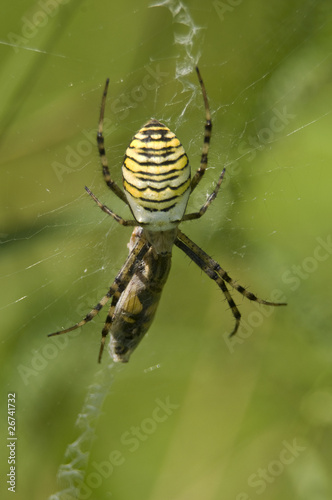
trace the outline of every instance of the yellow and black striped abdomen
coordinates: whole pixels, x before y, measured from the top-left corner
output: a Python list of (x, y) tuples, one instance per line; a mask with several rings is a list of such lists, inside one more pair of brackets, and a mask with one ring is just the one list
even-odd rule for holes
[(134, 137), (126, 151), (122, 169), (125, 193), (134, 216), (138, 222), (149, 224), (151, 230), (166, 230), (174, 227), (174, 223), (181, 220), (185, 211), (190, 192), (190, 168), (188, 158), (182, 145), (173, 132), (156, 120), (150, 120)]

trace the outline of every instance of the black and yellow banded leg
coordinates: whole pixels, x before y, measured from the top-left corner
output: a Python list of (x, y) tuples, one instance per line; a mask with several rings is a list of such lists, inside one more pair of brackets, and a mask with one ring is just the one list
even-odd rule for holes
[[(144, 237), (140, 237), (137, 241), (121, 269), (107, 293), (89, 313), (80, 321), (71, 327), (67, 328), (67, 329), (55, 332), (48, 335), (49, 337), (70, 332), (78, 328), (83, 326), (94, 318), (113, 296), (117, 296), (117, 301), (121, 294), (126, 288), (131, 278), (135, 271), (138, 261), (139, 263), (148, 250), (149, 246)], [(99, 362), (100, 360), (103, 349), (101, 346), (101, 352), (99, 355)], [(107, 333), (105, 335), (106, 338)]]
[(187, 221), (190, 220), (197, 219), (203, 216), (209, 206), (216, 197), (220, 188), (222, 182), (224, 177), (225, 172), (225, 168), (224, 168), (219, 178), (215, 188), (213, 191), (208, 197), (206, 201), (199, 211), (194, 213), (186, 214), (183, 217), (181, 222)]
[[(244, 287), (240, 285), (227, 274), (227, 272), (222, 269), (219, 264), (215, 261), (191, 240), (178, 229), (177, 239), (175, 241), (175, 245), (184, 251), (208, 276), (215, 281), (222, 290), (225, 295), (236, 321), (236, 325), (231, 335), (235, 334), (238, 328), (241, 316), (237, 308), (226, 287), (225, 282), (231, 286), (248, 299), (264, 305), (275, 306), (282, 306), (287, 304), (285, 303), (276, 303), (264, 300), (259, 298), (251, 292), (247, 291)], [(222, 281), (225, 286), (221, 285)]]
[(127, 220), (116, 214), (110, 209), (105, 205), (100, 202), (96, 196), (92, 193), (90, 189), (85, 186), (86, 191), (101, 209), (103, 211), (107, 214), (111, 216), (115, 221), (124, 226), (136, 226), (138, 225), (137, 221), (133, 220)]
[(98, 130), (97, 135), (97, 144), (102, 166), (104, 179), (107, 185), (113, 192), (117, 196), (125, 203), (128, 204), (125, 194), (122, 190), (111, 177), (108, 165), (108, 161), (106, 155), (104, 141), (103, 130), (104, 114), (106, 102), (107, 92), (108, 91), (109, 79), (107, 79), (104, 90), (102, 99), (100, 115)]
[(218, 273), (214, 270), (213, 266), (207, 264), (197, 250), (204, 252), (187, 237), (183, 233), (179, 231), (175, 244), (179, 248), (191, 258), (209, 277), (215, 281), (224, 294), (227, 301), (230, 307), (236, 323), (234, 328), (230, 335), (233, 336), (237, 331), (240, 323), (241, 315), (233, 299), (230, 294), (224, 281)]
[(210, 142), (212, 128), (211, 113), (209, 107), (206, 91), (202, 78), (199, 71), (198, 67), (196, 65), (196, 70), (199, 81), (201, 88), (204, 102), (205, 110), (205, 118), (204, 139), (201, 156), (200, 166), (193, 177), (191, 183), (191, 193), (195, 189), (198, 184), (203, 176), (206, 170), (208, 161), (208, 154)]
[(98, 363), (100, 363), (104, 349), (106, 338), (112, 326), (113, 318), (114, 311), (117, 303), (122, 293), (118, 291), (113, 295), (111, 305), (108, 312), (104, 326), (102, 332), (102, 336), (99, 354), (98, 359)]

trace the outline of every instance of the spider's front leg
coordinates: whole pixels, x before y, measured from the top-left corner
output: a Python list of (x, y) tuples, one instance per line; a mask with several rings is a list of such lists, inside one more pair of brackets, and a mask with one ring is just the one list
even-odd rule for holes
[(121, 296), (121, 292), (117, 291), (113, 296), (110, 308), (109, 309), (104, 326), (102, 330), (102, 335), (99, 353), (98, 359), (98, 363), (101, 363), (101, 360), (104, 349), (106, 338), (112, 326), (114, 310)]
[(102, 341), (98, 359), (100, 363), (106, 336), (109, 330), (108, 326), (109, 322), (109, 316), (111, 313), (112, 307), (115, 306), (118, 299), (126, 288), (131, 278), (135, 271), (138, 262), (142, 260), (149, 248), (149, 245), (144, 237), (142, 237), (140, 232), (139, 237), (136, 238), (135, 243), (125, 263), (116, 277), (113, 283), (110, 287), (107, 293), (89, 313), (80, 321), (74, 325), (66, 329), (55, 332), (48, 335), (49, 337), (70, 332), (83, 326), (94, 318), (108, 301), (113, 297), (111, 308), (102, 334)]
[(212, 125), (211, 114), (210, 110), (206, 91), (204, 83), (199, 70), (196, 65), (196, 71), (201, 88), (202, 93), (204, 102), (205, 112), (205, 117), (204, 138), (202, 150), (201, 157), (200, 165), (196, 172), (191, 181), (191, 193), (196, 188), (204, 174), (206, 170), (208, 161), (208, 155), (211, 136), (212, 130)]
[(109, 83), (109, 79), (107, 79), (104, 90), (102, 99), (100, 115), (97, 136), (97, 141), (98, 149), (102, 166), (104, 179), (108, 187), (112, 190), (114, 194), (118, 197), (126, 204), (128, 204), (128, 202), (124, 192), (122, 190), (111, 177), (109, 169), (108, 164), (107, 158), (105, 150), (103, 130), (104, 114)]
[(198, 212), (187, 214), (184, 215), (181, 221), (182, 222), (190, 220), (197, 219), (203, 216), (205, 213), (207, 209), (216, 197), (219, 191), (222, 182), (224, 178), (225, 171), (226, 169), (224, 168), (213, 191), (208, 197), (206, 201)]

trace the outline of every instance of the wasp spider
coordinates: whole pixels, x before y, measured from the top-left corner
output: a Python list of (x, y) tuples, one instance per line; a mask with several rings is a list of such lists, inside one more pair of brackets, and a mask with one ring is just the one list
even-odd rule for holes
[(110, 332), (110, 352), (114, 362), (128, 362), (130, 355), (137, 346), (151, 325), (158, 305), (163, 287), (170, 272), (172, 248), (174, 244), (191, 258), (209, 277), (215, 281), (225, 296), (235, 319), (235, 326), (230, 335), (234, 335), (239, 327), (241, 315), (227, 288), (227, 284), (252, 301), (271, 306), (286, 305), (282, 303), (274, 303), (260, 299), (233, 280), (217, 263), (183, 233), (178, 227), (180, 223), (202, 217), (211, 203), (216, 197), (224, 176), (224, 168), (214, 189), (198, 212), (186, 214), (186, 208), (189, 197), (199, 183), (206, 170), (212, 125), (206, 90), (197, 66), (196, 68), (205, 106), (205, 130), (200, 165), (192, 178), (188, 158), (183, 147), (178, 139), (170, 129), (155, 119), (148, 121), (135, 135), (126, 151), (122, 167), (123, 183), (123, 191), (111, 177), (105, 152), (103, 130), (104, 112), (109, 81), (107, 79), (102, 99), (97, 140), (105, 182), (112, 192), (128, 205), (133, 216), (133, 220), (125, 220), (99, 201), (93, 193), (86, 187), (87, 192), (101, 209), (123, 226), (135, 226), (129, 244), (129, 256), (106, 294), (94, 308), (80, 321), (70, 328), (50, 334), (50, 336), (69, 332), (82, 326), (93, 319), (111, 298), (111, 303), (103, 330), (98, 360), (100, 363), (106, 337)]

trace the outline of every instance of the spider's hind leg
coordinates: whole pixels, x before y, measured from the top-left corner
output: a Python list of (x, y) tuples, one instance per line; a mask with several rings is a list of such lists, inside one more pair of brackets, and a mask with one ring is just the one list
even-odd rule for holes
[(223, 293), (227, 301), (230, 308), (235, 319), (235, 326), (233, 330), (230, 335), (231, 336), (235, 335), (239, 327), (241, 318), (241, 314), (234, 301), (230, 294), (225, 282), (217, 272), (213, 268), (213, 266), (207, 264), (202, 257), (204, 256), (209, 257), (199, 247), (188, 238), (180, 231), (178, 231), (178, 235), (175, 244), (177, 246), (193, 260), (210, 278), (214, 280), (219, 287)]
[(234, 335), (237, 331), (240, 323), (241, 315), (225, 284), (227, 283), (248, 299), (264, 305), (275, 306), (282, 306), (287, 304), (285, 303), (276, 303), (263, 300), (236, 283), (220, 266), (220, 265), (209, 256), (197, 245), (179, 230), (175, 244), (189, 256), (209, 277), (215, 281), (224, 294), (236, 321), (235, 327), (231, 333), (230, 336)]

